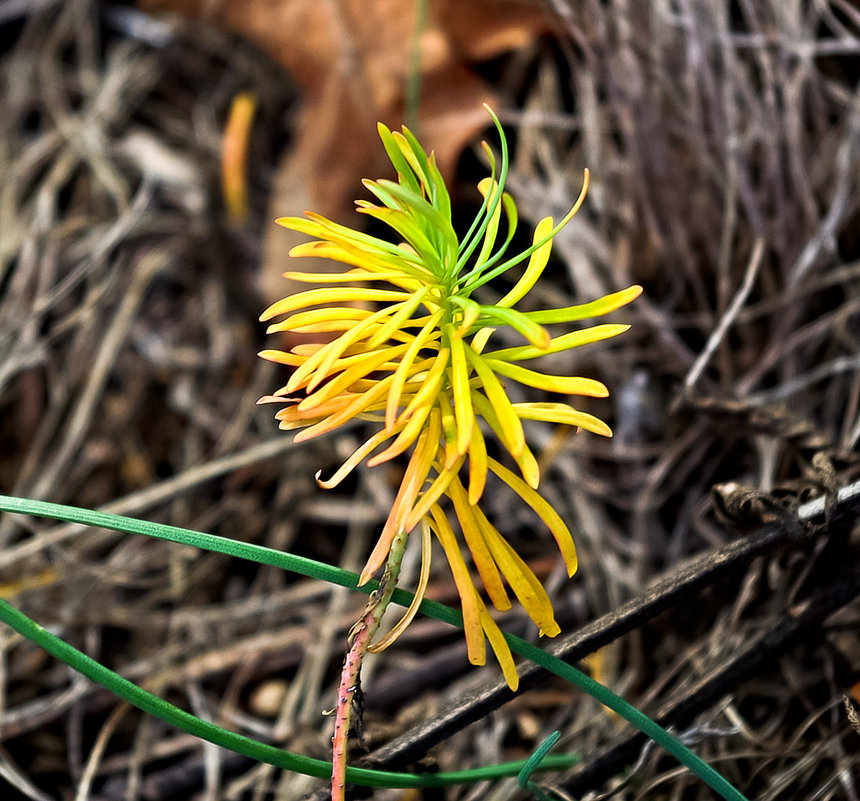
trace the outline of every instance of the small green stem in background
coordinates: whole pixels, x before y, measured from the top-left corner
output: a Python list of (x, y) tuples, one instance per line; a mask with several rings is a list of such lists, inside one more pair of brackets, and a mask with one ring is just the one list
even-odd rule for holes
[(349, 649), (345, 657), (337, 699), (334, 733), (332, 740), (332, 801), (344, 801), (345, 795), (348, 738), (355, 694), (360, 684), (360, 670), (365, 655), (380, 625), (383, 616), (391, 600), (400, 571), (407, 540), (407, 533), (402, 530), (397, 533), (392, 542), (382, 579), (378, 589), (370, 596), (362, 617), (355, 624), (349, 634)]
[(417, 137), (419, 133), (419, 124), (421, 77), (421, 39), (426, 27), (427, 9), (427, 0), (416, 0), (415, 21), (409, 49), (409, 69), (407, 79), (406, 91), (405, 114), (408, 126)]

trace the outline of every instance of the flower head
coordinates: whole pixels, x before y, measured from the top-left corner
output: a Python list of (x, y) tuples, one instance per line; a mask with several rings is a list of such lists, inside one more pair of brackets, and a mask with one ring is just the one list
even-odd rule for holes
[[(316, 239), (292, 249), (291, 255), (324, 257), (348, 265), (339, 273), (288, 272), (286, 278), (320, 286), (285, 297), (268, 308), (260, 319), (281, 318), (268, 331), (324, 335), (329, 341), (261, 352), (261, 357), (295, 368), (284, 387), (259, 401), (285, 404), (276, 414), (282, 429), (297, 429), (296, 442), (329, 432), (356, 418), (375, 421), (378, 428), (321, 487), (333, 488), (362, 461), (373, 467), (409, 451), (408, 463), (387, 521), (360, 577), (363, 584), (383, 565), (397, 531), (421, 528), (425, 558), (417, 599), (422, 597), (429, 569), (430, 538), (435, 535), (444, 550), (461, 598), (469, 660), (483, 665), (487, 637), (508, 682), (515, 689), (518, 678), (508, 646), (472, 579), (459, 540), (442, 504), (449, 504), (490, 602), (499, 610), (511, 609), (506, 583), (544, 635), (555, 636), (559, 631), (547, 593), (535, 575), (483, 512), (480, 505), (489, 472), (498, 477), (537, 513), (555, 538), (570, 576), (576, 571), (576, 551), (568, 528), (538, 491), (540, 468), (524, 436), (523, 421), (536, 420), (577, 427), (608, 437), (612, 432), (602, 420), (561, 402), (512, 403), (504, 387), (507, 380), (555, 394), (606, 397), (607, 387), (594, 379), (547, 374), (523, 365), (541, 357), (614, 336), (630, 326), (603, 324), (552, 335), (545, 326), (572, 323), (609, 313), (637, 297), (641, 290), (637, 285), (579, 306), (524, 312), (515, 308), (537, 281), (548, 261), (553, 238), (578, 210), (587, 190), (588, 172), (580, 196), (568, 214), (555, 225), (550, 217), (538, 222), (530, 248), (511, 256), (507, 252), (517, 225), (517, 206), (504, 188), (508, 162), (504, 134), (493, 112), (503, 147), (498, 172), (491, 149), (484, 145), (493, 173), (478, 185), (484, 203), (465, 236), (459, 238), (452, 225), (450, 198), (432, 153), (428, 156), (408, 129), (393, 133), (380, 123), (378, 132), (399, 179), (363, 182), (379, 202), (357, 201), (358, 211), (388, 224), (402, 241), (396, 245), (312, 214), (277, 222)], [(511, 288), (492, 305), (475, 299), (476, 291), (524, 262), (525, 267)], [(520, 346), (492, 348), (492, 334), (499, 328), (510, 328), (525, 340)], [(516, 472), (488, 454), (486, 438), (491, 432), (516, 466)], [(505, 217), (505, 238), (499, 243), (501, 217)], [(415, 604), (397, 631), (412, 617)]]

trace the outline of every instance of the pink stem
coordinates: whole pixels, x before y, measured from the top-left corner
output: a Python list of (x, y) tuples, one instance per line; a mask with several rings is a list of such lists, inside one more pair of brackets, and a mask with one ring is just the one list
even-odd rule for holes
[(344, 659), (336, 706), (334, 732), (332, 739), (332, 801), (344, 801), (348, 736), (352, 717), (353, 701), (358, 684), (361, 666), (368, 647), (377, 631), (397, 582), (408, 535), (403, 531), (399, 531), (392, 542), (380, 586), (370, 597), (362, 616), (351, 629), (348, 640), (349, 648)]

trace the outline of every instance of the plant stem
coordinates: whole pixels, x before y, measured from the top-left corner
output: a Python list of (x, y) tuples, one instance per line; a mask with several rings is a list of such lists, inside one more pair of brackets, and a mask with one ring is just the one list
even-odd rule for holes
[(407, 540), (407, 533), (401, 529), (395, 536), (392, 542), (385, 568), (379, 587), (370, 597), (362, 616), (351, 629), (348, 640), (349, 648), (345, 656), (337, 698), (334, 732), (332, 739), (332, 801), (344, 801), (348, 738), (355, 694), (360, 684), (360, 669), (367, 650), (380, 625), (383, 616), (390, 602), (400, 571)]

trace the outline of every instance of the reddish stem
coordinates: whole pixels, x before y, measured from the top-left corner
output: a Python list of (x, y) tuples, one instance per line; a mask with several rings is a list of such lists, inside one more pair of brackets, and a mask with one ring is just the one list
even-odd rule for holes
[(398, 578), (407, 538), (405, 531), (399, 531), (392, 542), (380, 586), (370, 597), (362, 616), (351, 629), (348, 640), (349, 648), (344, 659), (336, 706), (334, 732), (332, 739), (332, 801), (344, 801), (348, 735), (351, 722), (354, 696), (359, 683), (360, 670), (364, 657), (388, 606)]

